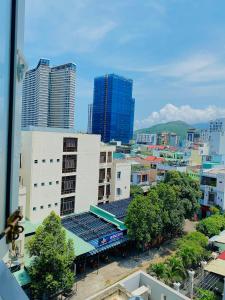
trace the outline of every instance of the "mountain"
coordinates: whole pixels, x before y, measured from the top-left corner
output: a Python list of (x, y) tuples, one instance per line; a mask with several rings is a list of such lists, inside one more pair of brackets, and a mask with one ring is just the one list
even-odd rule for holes
[(201, 130), (204, 129), (209, 129), (209, 123), (198, 123), (191, 126), (193, 126), (193, 127)]
[(169, 132), (173, 132), (182, 137), (183, 138), (187, 137), (186, 136), (187, 131), (189, 128), (193, 128), (193, 125), (190, 125), (182, 121), (170, 121), (172, 122), (163, 123), (154, 125), (148, 128), (145, 128), (137, 130), (134, 132), (134, 136), (135, 138), (138, 133), (154, 133)]

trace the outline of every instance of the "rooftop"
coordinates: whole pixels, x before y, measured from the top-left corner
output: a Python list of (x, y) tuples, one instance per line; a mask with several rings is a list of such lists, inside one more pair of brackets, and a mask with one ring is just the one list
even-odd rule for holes
[(225, 168), (213, 168), (211, 169), (205, 170), (204, 169), (203, 174), (211, 174), (215, 175), (220, 174), (225, 174)]
[(94, 214), (90, 212), (87, 212), (76, 215), (72, 215), (67, 217), (62, 218), (62, 223), (65, 228), (80, 238), (87, 242), (91, 242), (101, 237), (115, 233), (120, 231), (116, 226), (100, 218)]
[(109, 203), (99, 204), (98, 206), (102, 209), (114, 215), (115, 215), (116, 218), (122, 221), (124, 221), (125, 217), (127, 212), (128, 206), (132, 200), (130, 197), (129, 199), (125, 199), (116, 201)]

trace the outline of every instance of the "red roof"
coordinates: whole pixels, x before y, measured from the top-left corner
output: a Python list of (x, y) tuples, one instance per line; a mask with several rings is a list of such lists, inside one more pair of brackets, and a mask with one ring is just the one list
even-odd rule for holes
[(218, 257), (218, 259), (225, 260), (225, 251), (221, 253)]
[(163, 158), (159, 158), (155, 156), (149, 156), (144, 159), (151, 162), (160, 163), (165, 161), (165, 159)]

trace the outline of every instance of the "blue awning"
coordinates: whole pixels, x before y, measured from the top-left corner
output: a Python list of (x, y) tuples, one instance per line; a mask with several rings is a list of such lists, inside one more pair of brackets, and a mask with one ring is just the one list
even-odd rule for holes
[(108, 244), (106, 244), (102, 246), (98, 247), (94, 250), (89, 252), (88, 255), (90, 256), (95, 254), (100, 253), (104, 251), (114, 247), (122, 244), (126, 242), (127, 240), (128, 242), (128, 237), (126, 236), (124, 237), (123, 238)]

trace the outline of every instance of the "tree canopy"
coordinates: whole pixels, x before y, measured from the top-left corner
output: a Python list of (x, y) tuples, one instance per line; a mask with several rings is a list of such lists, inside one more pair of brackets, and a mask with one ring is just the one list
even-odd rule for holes
[(166, 173), (164, 182), (168, 184), (174, 188), (176, 190), (178, 198), (180, 199), (184, 212), (184, 217), (189, 219), (193, 217), (199, 207), (199, 200), (201, 196), (201, 193), (199, 183), (194, 180), (189, 176), (185, 173), (183, 173), (175, 171), (170, 171)]
[(177, 235), (181, 233), (183, 228), (184, 219), (183, 210), (178, 197), (175, 189), (169, 185), (164, 183), (159, 184), (148, 192), (147, 196), (141, 195), (140, 194), (136, 195), (129, 205), (126, 218), (125, 223), (128, 229), (128, 235), (136, 241), (139, 247), (144, 244), (151, 242), (158, 237), (169, 238)]
[(71, 289), (74, 282), (74, 275), (71, 270), (71, 266), (74, 259), (75, 258), (73, 244), (72, 240), (66, 240), (66, 234), (61, 224), (60, 217), (53, 212), (43, 221), (42, 225), (38, 227), (35, 234), (28, 242), (27, 248), (30, 255), (34, 257), (32, 264), (28, 271), (32, 281), (31, 286), (32, 294), (38, 299), (43, 299), (52, 295), (57, 292)]
[(215, 235), (218, 235), (221, 231), (225, 229), (225, 214), (222, 215), (216, 214), (200, 221), (197, 226), (196, 229), (209, 237), (211, 237)]

